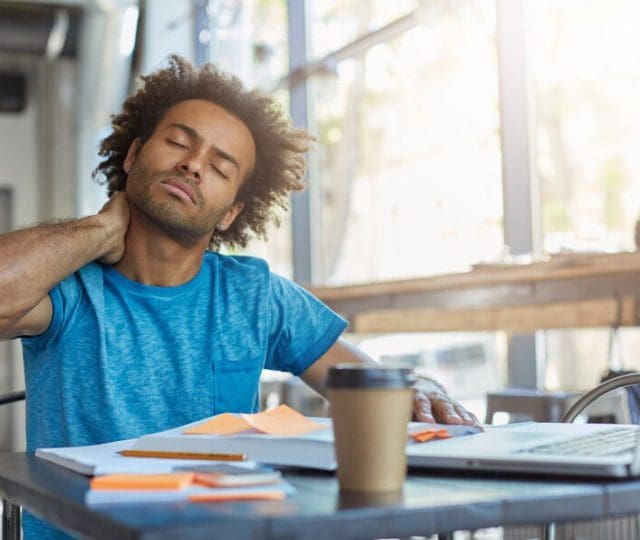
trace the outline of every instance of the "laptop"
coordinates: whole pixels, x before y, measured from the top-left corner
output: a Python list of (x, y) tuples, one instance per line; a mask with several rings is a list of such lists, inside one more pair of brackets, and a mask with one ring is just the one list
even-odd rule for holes
[(525, 422), (498, 426), (486, 426), (486, 432), (411, 445), (406, 450), (410, 467), (526, 473), (545, 475), (564, 475), (609, 478), (623, 478), (640, 476), (640, 426), (613, 424), (574, 424)]

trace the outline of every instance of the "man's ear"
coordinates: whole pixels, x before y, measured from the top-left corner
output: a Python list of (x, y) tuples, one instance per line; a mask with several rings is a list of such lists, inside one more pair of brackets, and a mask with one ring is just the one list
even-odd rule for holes
[(134, 163), (140, 149), (142, 145), (141, 140), (138, 136), (131, 144), (128, 149), (127, 154), (123, 163), (123, 167), (124, 171), (128, 174), (132, 167)]
[(220, 231), (226, 231), (232, 224), (238, 215), (240, 214), (244, 207), (244, 204), (239, 202), (239, 203), (234, 204), (234, 206), (230, 208), (221, 221), (217, 224), (216, 228)]

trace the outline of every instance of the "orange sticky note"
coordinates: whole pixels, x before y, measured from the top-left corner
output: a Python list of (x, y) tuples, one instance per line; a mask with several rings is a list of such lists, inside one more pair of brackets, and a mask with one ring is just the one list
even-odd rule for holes
[(258, 413), (236, 415), (229, 413), (224, 413), (183, 432), (185, 434), (202, 434), (229, 435), (242, 432), (253, 428), (260, 432), (273, 435), (286, 436), (298, 435), (326, 428), (326, 427), (311, 420), (286, 405), (282, 404), (273, 409)]
[(185, 473), (149, 474), (119, 474), (94, 477), (90, 483), (90, 488), (96, 490), (180, 490), (193, 483), (194, 477), (194, 473)]
[(248, 415), (242, 415), (256, 430), (273, 435), (288, 436), (297, 435), (323, 429), (326, 427), (313, 421), (286, 405), (282, 404), (275, 408), (264, 412)]
[(277, 500), (284, 499), (286, 496), (284, 492), (280, 491), (264, 491), (266, 492), (246, 493), (223, 493), (195, 494), (188, 497), (188, 502), (220, 502), (231, 501), (254, 500)]
[(422, 443), (420, 442), (426, 442), (436, 437), (435, 433), (420, 433), (418, 434), (411, 435), (416, 442)]
[(450, 438), (451, 436), (448, 430), (444, 429), (432, 428), (427, 428), (429, 429), (424, 429), (410, 433), (410, 435), (415, 441), (419, 443), (426, 442), (433, 439), (441, 439)]
[(229, 413), (222, 413), (214, 417), (210, 420), (184, 431), (183, 434), (203, 434), (228, 435), (237, 433), (248, 430), (252, 427), (242, 416)]

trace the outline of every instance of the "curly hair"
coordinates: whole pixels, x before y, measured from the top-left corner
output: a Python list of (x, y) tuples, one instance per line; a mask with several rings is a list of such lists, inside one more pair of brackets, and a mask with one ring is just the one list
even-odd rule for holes
[(230, 247), (245, 247), (252, 236), (267, 238), (266, 230), (269, 223), (280, 224), (276, 209), (288, 209), (288, 192), (300, 190), (305, 187), (303, 180), (306, 169), (305, 155), (313, 138), (303, 130), (292, 128), (289, 119), (272, 99), (256, 90), (246, 90), (238, 78), (219, 71), (213, 64), (207, 64), (199, 70), (178, 55), (170, 55), (167, 67), (141, 78), (141, 87), (124, 102), (122, 112), (112, 116), (112, 133), (101, 141), (99, 155), (104, 157), (92, 174), (94, 178), (101, 176), (100, 183), (107, 184), (109, 196), (118, 191), (124, 190), (128, 179), (122, 167), (132, 141), (139, 137), (143, 144), (149, 139), (167, 109), (180, 102), (191, 99), (207, 100), (223, 108), (238, 118), (249, 128), (256, 146), (255, 166), (244, 180), (235, 200), (244, 204), (244, 209), (226, 231), (214, 230), (209, 246), (211, 250), (217, 250), (223, 244)]

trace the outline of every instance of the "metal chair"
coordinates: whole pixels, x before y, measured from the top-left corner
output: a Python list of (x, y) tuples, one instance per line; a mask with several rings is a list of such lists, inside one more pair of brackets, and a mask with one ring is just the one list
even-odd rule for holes
[[(510, 422), (526, 419), (538, 422), (560, 422), (562, 418), (584, 393), (578, 392), (550, 391), (506, 388), (498, 391), (487, 393), (486, 403), (487, 403), (485, 423), (491, 424), (496, 413), (501, 412), (508, 413)], [(631, 422), (627, 396), (621, 388), (619, 392), (608, 394), (587, 411), (590, 418), (605, 418), (620, 424)]]
[(607, 380), (599, 384), (579, 398), (567, 411), (562, 417), (561, 422), (572, 423), (580, 413), (595, 400), (605, 394), (613, 390), (620, 388), (625, 388), (640, 384), (640, 373), (630, 373)]
[[(21, 525), (21, 507), (10, 502), (5, 499), (2, 499), (2, 538), (12, 538), (19, 537)], [(25, 391), (15, 391), (0, 395), (0, 405), (12, 403), (24, 400), (25, 398)]]
[(2, 405), (15, 402), (20, 401), (25, 399), (25, 391), (16, 391), (0, 395), (0, 405)]
[[(640, 373), (630, 373), (607, 380), (599, 384), (589, 391), (583, 394), (566, 412), (562, 417), (561, 422), (569, 423), (574, 421), (592, 402), (611, 391), (640, 384)], [(553, 523), (544, 527), (542, 538), (544, 540), (555, 540), (556, 536), (556, 527)], [(635, 529), (635, 538), (640, 537), (640, 518), (636, 516), (626, 518), (631, 528)]]

